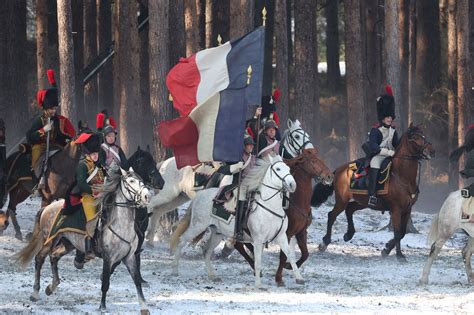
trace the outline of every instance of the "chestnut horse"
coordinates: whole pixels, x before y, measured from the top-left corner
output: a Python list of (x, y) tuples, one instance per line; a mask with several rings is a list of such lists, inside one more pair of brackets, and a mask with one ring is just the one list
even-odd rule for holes
[[(286, 211), (288, 219), (288, 226), (286, 234), (290, 242), (290, 246), (294, 248), (297, 243), (302, 255), (296, 263), (299, 269), (309, 256), (307, 245), (307, 229), (310, 225), (312, 221), (312, 215), (310, 202), (312, 193), (312, 179), (314, 178), (325, 185), (331, 185), (333, 180), (333, 174), (321, 159), (318, 158), (316, 149), (304, 149), (300, 155), (292, 159), (283, 160), (290, 168), (291, 173), (295, 179), (297, 186), (296, 192), (290, 194), (289, 203), (289, 207)], [(280, 261), (275, 280), (278, 286), (285, 286), (282, 278), (283, 268), (291, 269), (291, 265), (287, 263), (287, 256), (280, 250)], [(253, 268), (254, 264), (253, 258), (249, 256), (243, 247), (243, 243), (236, 243), (235, 247)], [(244, 245), (253, 251), (251, 244)]]
[[(406, 256), (401, 252), (400, 243), (406, 233), (406, 227), (411, 215), (412, 207), (416, 201), (419, 193), (419, 165), (421, 160), (430, 160), (434, 155), (435, 151), (432, 145), (426, 138), (419, 126), (414, 126), (412, 122), (407, 131), (403, 135), (393, 157), (391, 171), (388, 186), (388, 193), (383, 196), (379, 196), (377, 205), (371, 209), (383, 211), (389, 210), (394, 231), (394, 238), (387, 242), (381, 256), (388, 256), (396, 245), (396, 256), (399, 261), (406, 261)], [(353, 172), (347, 163), (336, 169), (332, 189), (321, 189), (320, 183), (315, 186), (312, 201), (312, 206), (320, 206), (335, 191), (336, 202), (332, 211), (328, 213), (327, 233), (319, 247), (323, 252), (331, 242), (332, 227), (338, 215), (345, 210), (348, 223), (348, 228), (344, 238), (345, 242), (351, 240), (355, 232), (353, 221), (353, 213), (358, 210), (368, 208), (368, 194), (356, 194), (350, 191), (349, 186), (351, 177)]]

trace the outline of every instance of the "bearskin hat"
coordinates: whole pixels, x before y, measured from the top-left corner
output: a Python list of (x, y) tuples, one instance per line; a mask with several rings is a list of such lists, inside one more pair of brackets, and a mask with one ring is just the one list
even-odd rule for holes
[(45, 89), (38, 91), (37, 96), (37, 101), (39, 106), (44, 109), (49, 109), (55, 107), (59, 105), (58, 96), (58, 92), (55, 79), (55, 74), (54, 70), (48, 68), (47, 73), (48, 80), (52, 87), (48, 89)]
[(74, 142), (81, 145), (81, 149), (83, 153), (88, 154), (96, 152), (99, 152), (101, 147), (101, 138), (98, 134), (94, 133), (83, 133)]
[(270, 128), (278, 129), (278, 127), (275, 121), (270, 119), (269, 119), (265, 122), (264, 129), (265, 131)]
[(386, 117), (391, 116), (394, 120), (395, 118), (395, 103), (392, 89), (390, 85), (386, 85), (385, 90), (386, 94), (382, 95), (381, 96), (377, 98), (377, 116), (379, 121), (383, 120)]

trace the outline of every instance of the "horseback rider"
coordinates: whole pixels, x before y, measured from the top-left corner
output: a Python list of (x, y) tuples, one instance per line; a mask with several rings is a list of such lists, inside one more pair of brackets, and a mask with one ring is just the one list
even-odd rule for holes
[(105, 174), (99, 162), (99, 152), (101, 148), (100, 135), (92, 133), (83, 133), (74, 143), (80, 144), (83, 157), (79, 162), (75, 172), (75, 185), (71, 191), (71, 203), (75, 200), (80, 200), (86, 219), (86, 225), (85, 248), (86, 259), (91, 259), (95, 257), (92, 248), (92, 239), (94, 235), (98, 219), (97, 212), (97, 207), (94, 200), (99, 193), (100, 186), (104, 183)]
[(102, 130), (104, 141), (101, 145), (101, 149), (99, 153), (99, 161), (102, 166), (108, 169), (113, 162), (117, 163), (120, 167), (124, 169), (128, 169), (128, 161), (122, 149), (116, 143), (116, 136), (117, 132), (115, 128), (110, 125), (106, 125)]
[(382, 163), (388, 156), (392, 158), (399, 143), (399, 138), (394, 126), (392, 123), (395, 118), (395, 104), (393, 94), (391, 87), (388, 84), (385, 88), (386, 94), (383, 95), (377, 98), (377, 115), (379, 123), (374, 126), (369, 133), (368, 140), (363, 146), (363, 148), (367, 156), (366, 158), (370, 160), (370, 169), (368, 175), (368, 193), (369, 197), (368, 202), (368, 206), (376, 206), (377, 202), (376, 189), (378, 173)]
[(277, 136), (278, 126), (274, 120), (268, 119), (264, 125), (263, 132), (259, 134), (258, 157), (263, 158), (267, 156), (268, 154), (272, 154), (279, 155), (279, 150), (280, 144), (276, 137)]
[[(32, 145), (32, 168), (34, 171), (41, 156), (46, 150), (49, 140), (49, 147), (50, 151), (62, 149), (76, 134), (75, 130), (72, 124), (66, 117), (55, 114), (59, 105), (57, 88), (53, 70), (49, 69), (47, 73), (48, 80), (52, 86), (51, 88), (38, 91), (37, 96), (38, 105), (42, 108), (42, 113), (35, 117), (31, 126), (26, 134), (26, 138), (29, 144)], [(37, 179), (44, 174), (36, 174), (40, 176)]]
[[(257, 108), (257, 109), (253, 118), (247, 121), (247, 132), (256, 140), (258, 135), (262, 132), (262, 126), (263, 128), (268, 120), (273, 120), (277, 126), (275, 138), (280, 142), (281, 138), (278, 127), (280, 126), (280, 120), (278, 115), (276, 111), (276, 104), (278, 103), (281, 93), (279, 89), (276, 89), (273, 93), (273, 95), (268, 95), (262, 96), (261, 106)], [(257, 122), (260, 118), (260, 130), (257, 130)]]
[[(256, 158), (254, 154), (252, 154), (255, 143), (253, 139), (249, 134), (244, 134), (244, 150), (242, 160), (234, 164), (228, 165), (224, 165), (216, 171), (224, 175), (234, 175), (233, 178), (232, 183), (221, 190), (220, 196), (224, 195), (228, 192), (232, 191), (238, 187), (239, 183), (239, 176), (235, 176), (238, 172), (242, 171), (240, 181), (247, 175), (249, 171), (256, 163)], [(244, 208), (247, 201), (247, 187), (241, 185), (239, 193), (235, 218), (236, 222), (235, 229), (235, 239), (238, 241), (243, 241), (243, 219), (245, 215), (246, 209)], [(215, 199), (222, 199), (218, 197)]]

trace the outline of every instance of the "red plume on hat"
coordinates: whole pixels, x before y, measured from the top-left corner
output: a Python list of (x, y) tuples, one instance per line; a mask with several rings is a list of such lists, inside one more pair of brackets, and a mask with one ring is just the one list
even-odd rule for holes
[(390, 96), (394, 97), (393, 91), (391, 86), (388, 83), (385, 87), (386, 94)]
[(272, 97), (274, 101), (278, 103), (281, 96), (281, 93), (280, 88), (279, 90), (278, 88), (274, 90)]
[(54, 87), (56, 87), (55, 73), (54, 70), (50, 69), (48, 69), (47, 72), (47, 77), (50, 84)]

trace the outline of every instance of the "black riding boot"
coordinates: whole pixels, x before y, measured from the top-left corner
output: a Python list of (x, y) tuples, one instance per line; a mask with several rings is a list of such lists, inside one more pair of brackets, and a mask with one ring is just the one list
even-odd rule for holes
[(377, 203), (376, 190), (377, 179), (378, 175), (379, 169), (375, 168), (370, 168), (368, 176), (368, 196), (369, 194), (368, 204), (369, 206), (373, 206), (375, 207)]
[(237, 241), (241, 242), (244, 240), (243, 237), (243, 220), (245, 212), (244, 205), (246, 201), (238, 201), (235, 218), (235, 232), (234, 239)]
[(92, 242), (92, 238), (88, 236), (86, 236), (85, 239), (85, 255), (87, 260), (89, 260), (95, 258), (95, 255), (93, 251)]

